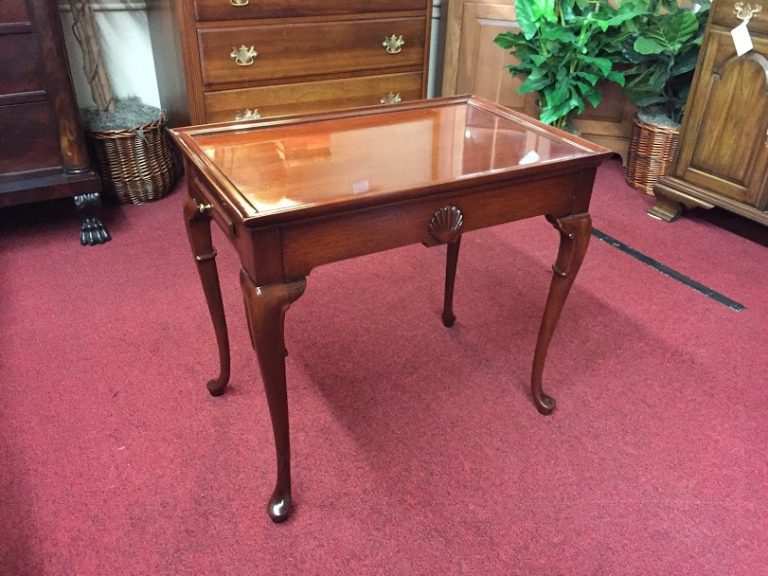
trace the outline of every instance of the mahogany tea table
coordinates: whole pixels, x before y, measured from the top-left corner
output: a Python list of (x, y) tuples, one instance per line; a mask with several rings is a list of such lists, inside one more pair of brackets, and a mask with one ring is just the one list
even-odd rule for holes
[(206, 385), (214, 396), (224, 393), (230, 376), (229, 343), (210, 227), (212, 217), (238, 252), (242, 265), (240, 276), (252, 344), (257, 355), (273, 427), (277, 460), (276, 486), (268, 504), (269, 515), (275, 523), (287, 519), (292, 505), (288, 408), (285, 369), (284, 319), (287, 308), (303, 294), (308, 273), (317, 266), (415, 243), (448, 245), (442, 324), (453, 326), (453, 291), (461, 238), (465, 232), (544, 214), (560, 234), (559, 249), (534, 354), (531, 382), (534, 403), (541, 414), (551, 414), (556, 402), (541, 389), (544, 360), (558, 319), (587, 249), (592, 225), (588, 210), (597, 167), (611, 154), (608, 150), (477, 97), (452, 97), (315, 115), (307, 115), (190, 127), (170, 131), (185, 160), (188, 188), (184, 211), (188, 235), (216, 334), (221, 373)]

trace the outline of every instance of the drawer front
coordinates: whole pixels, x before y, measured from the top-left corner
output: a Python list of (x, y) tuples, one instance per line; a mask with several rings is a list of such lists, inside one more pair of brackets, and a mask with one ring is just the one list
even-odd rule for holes
[(348, 14), (389, 11), (426, 10), (427, 0), (336, 0), (332, 2), (325, 0), (195, 0), (196, 17), (200, 21), (231, 20), (246, 19)]
[(216, 122), (308, 112), (321, 112), (380, 104), (419, 99), (422, 95), (422, 73), (393, 74), (313, 82), (298, 84), (289, 84), (210, 93), (205, 93), (206, 118), (208, 122)]
[(37, 103), (0, 106), (0, 165), (0, 174), (6, 175), (11, 173), (31, 171), (58, 167), (62, 165), (55, 120), (47, 103)]
[(0, 103), (4, 102), (4, 96), (19, 95), (36, 92), (41, 95), (45, 90), (44, 80), (41, 73), (40, 58), (38, 43), (35, 34), (9, 34), (0, 36), (0, 69), (2, 73), (0, 80)]
[[(714, 12), (712, 16), (713, 23), (731, 29), (738, 25), (743, 21), (738, 18), (735, 5), (740, 2), (737, 0), (718, 1), (713, 8)], [(766, 3), (764, 9), (752, 16), (749, 21), (748, 28), (751, 33), (755, 33), (768, 34), (768, 3)], [(756, 2), (741, 2), (744, 8), (749, 5), (756, 6), (764, 3), (759, 0)]]
[(23, 23), (30, 22), (30, 20), (26, 5), (25, 0), (0, 0), (0, 23)]
[[(301, 78), (325, 74), (423, 65), (425, 37), (425, 18), (396, 18), (379, 20), (258, 26), (202, 30), (198, 32), (202, 59), (203, 83), (208, 87), (215, 85)], [(397, 53), (389, 53), (383, 44), (394, 35), (396, 39), (401, 36), (404, 43), (400, 48), (390, 48)]]

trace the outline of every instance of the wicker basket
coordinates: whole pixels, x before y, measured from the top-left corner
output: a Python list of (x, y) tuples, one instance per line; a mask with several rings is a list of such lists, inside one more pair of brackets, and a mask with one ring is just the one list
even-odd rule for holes
[(679, 128), (664, 127), (644, 122), (635, 116), (634, 125), (629, 150), (626, 174), (626, 180), (631, 186), (648, 194), (653, 194), (653, 186), (658, 179), (669, 172), (677, 150), (679, 132)]
[(133, 129), (88, 132), (99, 172), (101, 176), (106, 196), (121, 203), (141, 204), (162, 198), (169, 192), (175, 182), (176, 178), (172, 157), (164, 129), (165, 117)]

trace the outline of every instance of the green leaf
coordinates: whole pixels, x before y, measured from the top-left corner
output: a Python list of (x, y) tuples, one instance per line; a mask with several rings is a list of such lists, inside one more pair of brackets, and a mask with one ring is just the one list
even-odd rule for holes
[(518, 38), (518, 34), (510, 32), (505, 32), (497, 35), (494, 39), (494, 43), (502, 48), (507, 50), (513, 48), (519, 44), (520, 39)]
[(602, 93), (593, 86), (590, 90), (583, 94), (583, 96), (595, 109), (599, 105), (602, 100)]
[(571, 90), (571, 96), (570, 101), (571, 105), (575, 108), (578, 114), (582, 114), (586, 109), (586, 105), (584, 102), (584, 98), (580, 95), (574, 86)]
[(525, 39), (529, 40), (533, 38), (539, 29), (539, 25), (536, 17), (534, 14), (534, 5), (536, 0), (517, 0), (515, 6), (515, 10), (518, 24)]
[(611, 71), (612, 67), (612, 63), (610, 59), (601, 57), (583, 56), (581, 59), (582, 61), (590, 64), (596, 68), (605, 76)]
[(555, 0), (533, 0), (531, 5), (532, 7), (532, 14), (535, 19), (541, 20), (545, 20), (548, 22), (553, 23), (557, 21), (557, 17), (555, 13)]
[(623, 72), (613, 70), (608, 73), (606, 77), (607, 79), (616, 83), (623, 87), (625, 84), (625, 76)]
[(577, 76), (585, 79), (593, 86), (598, 82), (600, 78), (598, 75), (585, 71), (578, 71), (574, 74)]
[(529, 76), (521, 85), (518, 89), (518, 93), (524, 94), (538, 91), (552, 84), (553, 83), (550, 78), (546, 77), (533, 78)]
[(699, 26), (697, 17), (693, 12), (685, 10), (672, 15), (662, 23), (662, 32), (668, 43), (673, 46), (675, 52), (679, 51), (682, 46), (697, 32)]
[(551, 124), (560, 119), (566, 116), (576, 107), (571, 99), (568, 100), (555, 108), (543, 107), (540, 114), (540, 120), (547, 124)]
[(559, 105), (570, 97), (571, 84), (567, 75), (564, 73), (558, 75), (557, 81), (553, 89), (545, 94), (546, 102), (549, 107), (554, 107)]
[(694, 69), (698, 58), (698, 49), (691, 49), (682, 54), (674, 63), (669, 73), (673, 76), (681, 75)]
[(668, 43), (646, 36), (637, 38), (637, 39), (634, 43), (633, 48), (636, 53), (643, 55), (658, 54), (664, 52), (670, 48)]
[(567, 28), (558, 26), (550, 26), (542, 29), (541, 34), (542, 39), (549, 42), (553, 41), (564, 44), (570, 44), (576, 41), (576, 37), (572, 31)]

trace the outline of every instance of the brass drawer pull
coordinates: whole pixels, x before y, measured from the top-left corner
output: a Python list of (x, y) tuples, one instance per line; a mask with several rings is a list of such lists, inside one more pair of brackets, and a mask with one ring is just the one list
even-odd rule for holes
[(242, 112), (238, 112), (235, 117), (235, 120), (239, 121), (244, 120), (251, 120), (261, 118), (261, 114), (259, 113), (258, 109), (254, 108), (253, 110), (247, 109)]
[(398, 36), (393, 33), (390, 37), (386, 37), (382, 44), (386, 50), (390, 54), (396, 54), (402, 51), (402, 48), (405, 44), (402, 35)]
[(380, 101), (381, 104), (392, 104), (401, 103), (402, 99), (399, 93), (396, 94), (391, 92), (381, 98)]
[(233, 48), (230, 56), (235, 63), (239, 66), (249, 66), (254, 63), (254, 59), (258, 56), (258, 52), (254, 48), (254, 46), (247, 47), (242, 44), (240, 48)]
[(747, 23), (752, 17), (756, 15), (762, 11), (762, 5), (756, 4), (753, 8), (751, 4), (745, 4), (741, 2), (734, 3), (734, 13), (737, 17), (739, 19)]
[(239, 7), (246, 6), (249, 4), (249, 0), (230, 0), (230, 4), (233, 6)]
[(196, 205), (199, 213), (204, 214), (210, 212), (212, 209), (212, 205), (213, 204), (209, 203), (202, 202), (195, 200)]

